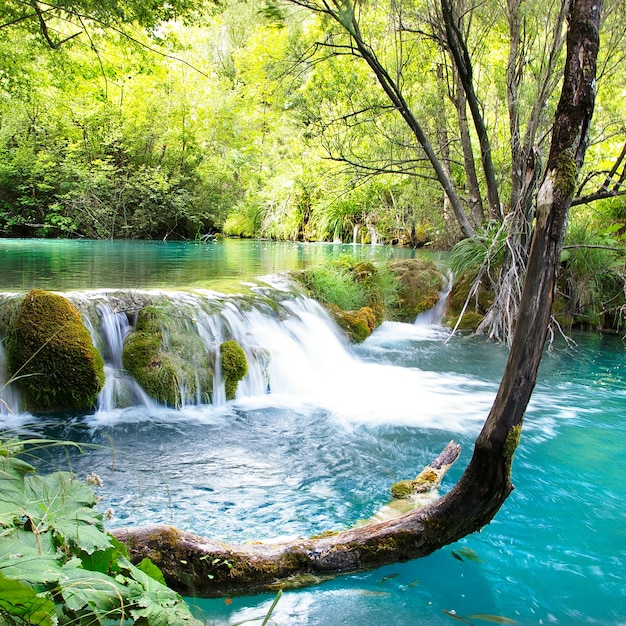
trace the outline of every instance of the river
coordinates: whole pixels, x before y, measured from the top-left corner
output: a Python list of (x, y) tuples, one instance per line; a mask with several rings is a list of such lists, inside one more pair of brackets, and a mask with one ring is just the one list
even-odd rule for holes
[[(101, 509), (113, 509), (112, 528), (149, 521), (171, 523), (193, 532), (234, 542), (289, 536), (305, 536), (347, 527), (370, 516), (387, 501), (392, 482), (413, 476), (453, 438), (463, 445), (463, 453), (444, 481), (442, 491), (450, 489), (469, 460), (474, 439), (494, 397), (506, 357), (506, 348), (464, 336), (449, 338), (449, 330), (437, 325), (385, 323), (360, 347), (348, 346), (321, 309), (304, 297), (285, 297), (281, 319), (258, 317), (256, 311), (235, 312), (251, 345), (265, 347), (273, 356), (268, 385), (245, 383), (234, 402), (189, 404), (178, 410), (146, 404), (121, 409), (103, 403), (95, 413), (34, 416), (24, 413), (0, 415), (0, 429), (85, 443), (82, 455), (55, 450), (42, 451), (37, 462), (42, 470), (70, 469), (82, 476), (94, 470), (103, 480)], [(284, 593), (271, 618), (279, 625), (361, 626), (509, 623), (528, 624), (626, 624), (626, 509), (624, 502), (626, 431), (626, 347), (621, 336), (577, 333), (568, 342), (557, 335), (544, 357), (513, 468), (515, 489), (491, 524), (479, 532), (424, 559), (341, 577), (318, 586)], [(122, 242), (1, 242), (0, 291), (22, 291), (36, 286), (63, 291), (107, 289), (191, 289), (236, 291), (238, 282), (261, 285), (258, 276), (298, 268), (352, 248), (236, 241), (198, 246), (187, 244), (126, 244)], [(210, 600), (188, 599), (210, 624), (260, 623), (274, 597), (266, 595)], [(388, 248), (357, 248), (359, 255), (389, 255)]]

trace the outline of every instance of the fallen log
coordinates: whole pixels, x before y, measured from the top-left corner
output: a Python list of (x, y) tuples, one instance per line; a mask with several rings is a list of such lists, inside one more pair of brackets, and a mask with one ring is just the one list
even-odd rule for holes
[(453, 441), (413, 480), (396, 483), (391, 492), (401, 493), (368, 523), (348, 530), (327, 533), (309, 538), (278, 542), (259, 542), (231, 545), (192, 534), (167, 525), (154, 525), (137, 528), (115, 530), (113, 534), (128, 547), (133, 563), (148, 557), (161, 569), (168, 585), (184, 595), (215, 597), (299, 587), (312, 584), (348, 572), (370, 569), (386, 564), (425, 556), (442, 545), (430, 539), (427, 508), (421, 508), (425, 497), (434, 497), (444, 475), (460, 455), (460, 446)]

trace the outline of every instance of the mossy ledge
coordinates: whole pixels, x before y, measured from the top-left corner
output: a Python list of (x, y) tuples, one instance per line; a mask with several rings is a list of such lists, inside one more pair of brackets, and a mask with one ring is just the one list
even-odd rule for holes
[(220, 345), (221, 367), (223, 377), (225, 385), (226, 399), (231, 401), (235, 397), (239, 381), (248, 373), (248, 365), (245, 353), (236, 340), (231, 339), (224, 342)]
[(123, 350), (123, 363), (125, 368), (135, 379), (149, 396), (159, 402), (171, 406), (179, 406), (188, 400), (194, 400), (200, 396), (208, 397), (212, 391), (213, 383), (212, 357), (208, 354), (204, 345), (195, 331), (193, 320), (179, 314), (169, 302), (148, 304), (139, 311), (135, 328), (126, 339)]
[(90, 334), (75, 306), (67, 299), (57, 294), (35, 288), (27, 294), (22, 301), (12, 329), (6, 328), (7, 363), (9, 376), (15, 377), (22, 394), (22, 401), (27, 409), (36, 412), (59, 410), (83, 410), (93, 408), (104, 383), (104, 370), (102, 357), (93, 344)]

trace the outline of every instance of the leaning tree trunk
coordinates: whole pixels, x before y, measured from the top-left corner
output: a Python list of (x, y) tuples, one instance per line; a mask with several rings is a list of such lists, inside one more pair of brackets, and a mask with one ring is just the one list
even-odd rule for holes
[(147, 556), (164, 569), (167, 583), (184, 592), (211, 596), (276, 588), (290, 584), (306, 584), (330, 576), (424, 556), (481, 528), (493, 518), (513, 488), (510, 479), (513, 455), (519, 440), (524, 413), (535, 383), (545, 342), (568, 211), (575, 189), (576, 178), (583, 161), (595, 98), (595, 77), (601, 0), (572, 0), (569, 15), (566, 65), (561, 98), (557, 108), (547, 171), (539, 189), (536, 213), (536, 222), (517, 324), (504, 374), (493, 406), (475, 445), (473, 456), (461, 479), (447, 495), (431, 504), (389, 521), (370, 523), (354, 529), (281, 544), (255, 543), (231, 546), (162, 526), (118, 532), (118, 536), (128, 542), (134, 561)]

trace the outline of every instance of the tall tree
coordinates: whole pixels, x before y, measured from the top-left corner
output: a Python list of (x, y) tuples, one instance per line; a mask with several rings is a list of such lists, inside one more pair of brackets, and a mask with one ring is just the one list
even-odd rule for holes
[[(155, 557), (171, 583), (184, 590), (211, 595), (288, 584), (289, 578), (297, 574), (324, 575), (372, 567), (395, 561), (420, 557), (481, 528), (494, 517), (512, 490), (511, 475), (513, 456), (520, 437), (524, 414), (535, 384), (546, 338), (569, 208), (576, 189), (577, 177), (584, 159), (595, 102), (596, 65), (599, 45), (599, 26), (602, 0), (572, 0), (568, 15), (567, 51), (561, 96), (557, 107), (547, 169), (539, 188), (531, 248), (518, 319), (509, 356), (495, 401), (475, 444), (473, 456), (462, 477), (449, 493), (432, 504), (387, 522), (380, 522), (326, 536), (274, 545), (254, 544), (233, 547), (189, 535), (168, 527), (152, 527), (119, 533), (131, 546), (134, 558), (139, 559), (148, 554)], [(208, 581), (207, 566), (228, 561), (230, 567), (214, 568)], [(191, 565), (183, 576), (179, 575), (181, 561)]]
[(370, 69), (396, 112), (400, 115), (429, 162), (436, 177), (448, 197), (451, 209), (464, 237), (473, 237), (475, 233), (474, 229), (465, 212), (464, 206), (451, 178), (446, 171), (443, 160), (437, 152), (434, 145), (408, 101), (402, 87), (402, 75), (400, 70), (396, 71), (387, 67), (381, 60), (362, 32), (359, 16), (361, 6), (350, 0), (334, 0), (330, 2), (318, 2), (318, 0), (290, 0), (295, 4), (330, 19), (341, 28), (348, 40), (334, 41), (331, 36), (321, 45), (332, 50), (337, 54), (350, 54), (362, 59)]

